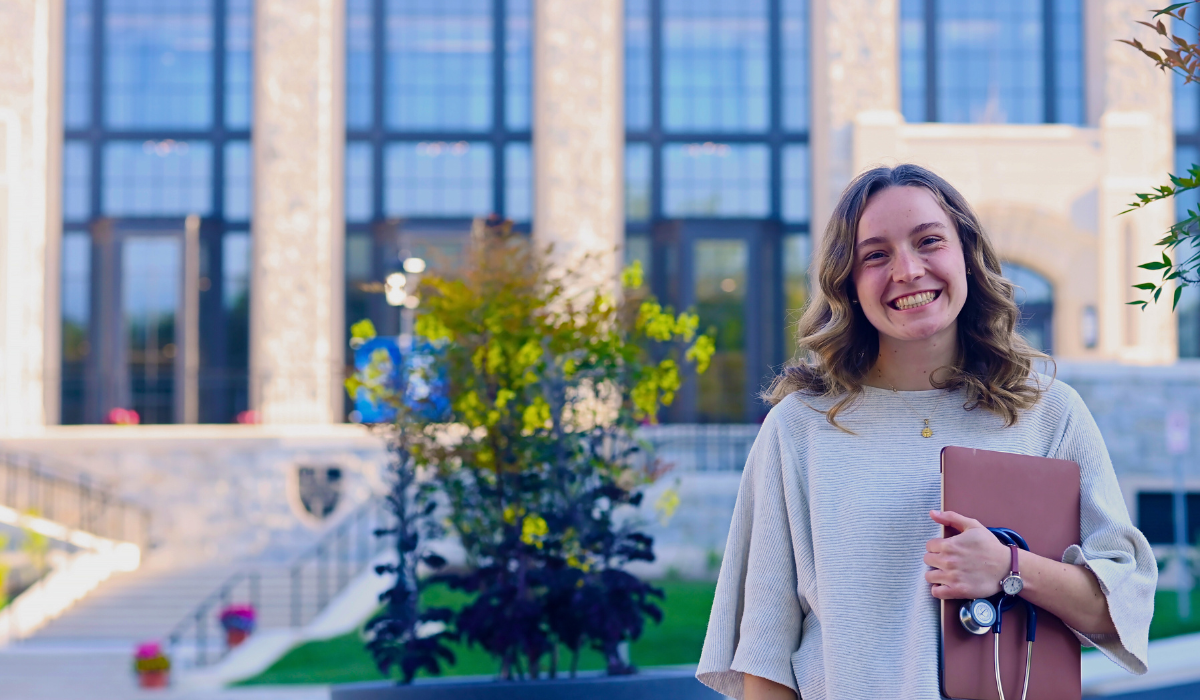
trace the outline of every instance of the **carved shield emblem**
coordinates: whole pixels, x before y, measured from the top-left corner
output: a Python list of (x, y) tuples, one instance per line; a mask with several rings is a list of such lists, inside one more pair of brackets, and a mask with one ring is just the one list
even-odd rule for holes
[(318, 520), (324, 520), (335, 511), (341, 497), (343, 482), (343, 470), (336, 466), (299, 466), (297, 473), (298, 499), (305, 512)]

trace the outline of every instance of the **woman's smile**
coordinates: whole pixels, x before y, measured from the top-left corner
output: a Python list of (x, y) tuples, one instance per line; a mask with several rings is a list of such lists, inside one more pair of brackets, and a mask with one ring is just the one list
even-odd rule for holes
[(926, 306), (930, 304), (940, 297), (942, 291), (938, 290), (930, 290), (928, 291), (922, 291), (904, 295), (892, 300), (888, 305), (894, 309), (902, 311), (912, 310)]

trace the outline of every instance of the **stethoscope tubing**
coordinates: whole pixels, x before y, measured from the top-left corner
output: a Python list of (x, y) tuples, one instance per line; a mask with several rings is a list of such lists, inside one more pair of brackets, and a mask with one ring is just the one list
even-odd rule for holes
[[(995, 620), (991, 627), (994, 637), (993, 641), (994, 655), (994, 669), (996, 685), (1000, 700), (1005, 700), (1000, 671), (1000, 637), (1002, 630), (1003, 613), (1015, 606), (1018, 600), (1025, 605), (1026, 613), (1026, 629), (1027, 655), (1021, 696), (1022, 700), (1026, 700), (1029, 684), (1032, 654), (1032, 647), (1036, 637), (1037, 617), (1036, 607), (1023, 598), (1004, 594), (995, 605)], [(1013, 529), (1002, 528), (988, 528), (1003, 544), (1029, 551), (1028, 542)], [(968, 626), (968, 615), (960, 615), (967, 630), (977, 634), (986, 634), (986, 629), (982, 629), (978, 624)], [(973, 607), (979, 600), (967, 604)]]

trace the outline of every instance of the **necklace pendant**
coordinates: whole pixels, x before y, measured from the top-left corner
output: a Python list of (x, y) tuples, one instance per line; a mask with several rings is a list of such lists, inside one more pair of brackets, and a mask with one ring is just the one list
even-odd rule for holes
[(930, 438), (933, 436), (933, 432), (929, 425), (928, 419), (924, 419), (925, 426), (921, 432), (921, 436), (924, 438)]

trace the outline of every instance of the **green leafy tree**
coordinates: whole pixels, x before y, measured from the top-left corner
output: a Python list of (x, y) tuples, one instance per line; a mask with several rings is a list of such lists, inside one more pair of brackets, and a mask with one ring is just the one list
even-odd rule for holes
[[(408, 576), (399, 576), (392, 598), (406, 601), (405, 622), (413, 631), (394, 626), (372, 651), (382, 669), (423, 643), (415, 628), (435, 622), (448, 624), (446, 634), (484, 648), (497, 659), (501, 678), (555, 676), (560, 644), (571, 652), (571, 670), (585, 644), (602, 652), (613, 675), (634, 670), (618, 654), (620, 644), (640, 636), (645, 618), (662, 616), (652, 600), (662, 593), (624, 571), (626, 562), (653, 560), (652, 542), (621, 509), (641, 504), (644, 489), (664, 470), (635, 435), (639, 425), (656, 422), (659, 410), (674, 401), (687, 367), (704, 373), (715, 349), (713, 337), (696, 332), (700, 320), (692, 313), (676, 313), (644, 295), (643, 272), (636, 262), (621, 275), (623, 295), (597, 288), (589, 272), (604, 261), (592, 255), (565, 269), (555, 265), (549, 250), (540, 250), (505, 224), (477, 228), (464, 268), (455, 276), (426, 275), (421, 282), (415, 332), (426, 357), (396, 370), (388, 353), (377, 351), (370, 366), (348, 381), (348, 390), (394, 406), (401, 461), (433, 482), (445, 504), (443, 524), (461, 541), (467, 556), (466, 569), (434, 578), (473, 595), (471, 602), (458, 612), (412, 613), (421, 588)], [(450, 399), (446, 405), (431, 411), (438, 393)], [(423, 560), (436, 570), (444, 561), (434, 555)], [(359, 326), (357, 343), (369, 340), (368, 328)], [(678, 501), (659, 499), (667, 511)]]
[[(1143, 269), (1161, 272), (1160, 281), (1135, 284), (1134, 288), (1149, 292), (1153, 302), (1157, 302), (1164, 291), (1173, 285), (1172, 310), (1176, 309), (1184, 287), (1200, 284), (1200, 246), (1195, 245), (1200, 227), (1200, 207), (1187, 210), (1185, 217), (1169, 228), (1165, 236), (1155, 244), (1163, 248), (1161, 260), (1154, 260), (1138, 266)], [(1200, 83), (1200, 45), (1174, 33), (1176, 26), (1190, 27), (1190, 36), (1195, 39), (1200, 29), (1189, 17), (1195, 18), (1198, 13), (1194, 6), (1199, 2), (1175, 3), (1152, 13), (1152, 22), (1137, 22), (1157, 33), (1164, 44), (1156, 49), (1149, 48), (1136, 38), (1120, 41), (1138, 50), (1153, 61), (1159, 69), (1182, 77), (1185, 84)], [(1158, 186), (1150, 193), (1138, 193), (1126, 213), (1158, 201), (1170, 199), (1200, 188), (1200, 165), (1192, 164), (1183, 175), (1168, 174), (1169, 184)], [(1145, 308), (1150, 302), (1146, 300), (1127, 302)]]

